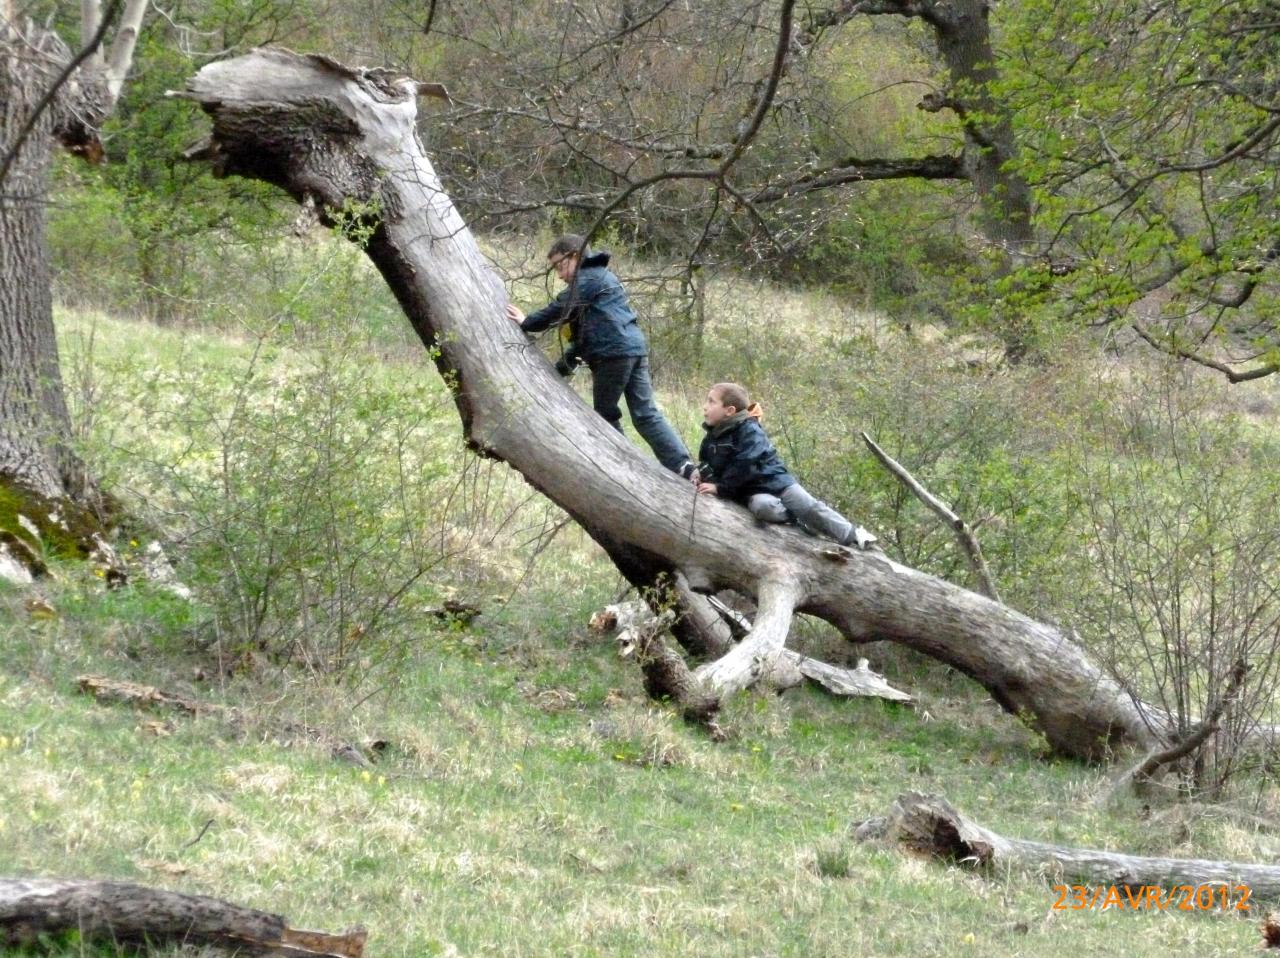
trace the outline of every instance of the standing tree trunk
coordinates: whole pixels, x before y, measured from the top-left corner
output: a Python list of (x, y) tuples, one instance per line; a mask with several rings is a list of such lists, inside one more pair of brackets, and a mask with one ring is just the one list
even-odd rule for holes
[(939, 53), (951, 76), (951, 93), (942, 97), (926, 97), (921, 107), (927, 110), (950, 108), (960, 117), (964, 133), (963, 169), (983, 205), (979, 217), (985, 236), (1003, 250), (1013, 265), (1021, 265), (1030, 253), (1034, 238), (1031, 219), (1031, 191), (1024, 178), (1008, 165), (1018, 154), (1008, 108), (994, 97), (991, 86), (999, 78), (990, 32), (990, 0), (954, 0), (948, 3), (934, 2), (926, 4), (926, 17), (933, 24)]
[(52, 155), (56, 144), (96, 160), (102, 156), (96, 129), (110, 113), (130, 65), (146, 0), (127, 1), (108, 58), (98, 55), (102, 38), (120, 2), (113, 3), (104, 18), (98, 0), (86, 0), (81, 4), (84, 47), (75, 57), (55, 34), (15, 18), (8, 3), (0, 20), (0, 480), (11, 480), (47, 498), (87, 499), (92, 487), (70, 445), (70, 424), (58, 359), (53, 319), (45, 208)]
[(65, 46), (50, 33), (0, 22), (0, 157), (10, 157), (7, 177), (0, 184), (0, 478), (7, 477), (49, 498), (82, 491), (83, 473), (67, 444), (70, 425), (60, 374), (52, 315), (48, 254), (45, 239), (45, 202), (50, 163), (62, 104), (43, 111), (21, 145), (14, 146), (61, 67), (71, 58)]
[(378, 70), (352, 70), (323, 57), (262, 50), (204, 67), (189, 83), (188, 97), (198, 102), (214, 121), (210, 141), (191, 156), (210, 159), (218, 172), (262, 179), (317, 207), (330, 222), (358, 208), (371, 228), (366, 251), (386, 279), (452, 390), (469, 444), (484, 455), (505, 460), (583, 525), (632, 581), (651, 580), (659, 571), (680, 572), (691, 582), (752, 593), (759, 606), (753, 629), (737, 647), (695, 672), (702, 689), (719, 698), (752, 684), (781, 653), (793, 612), (807, 612), (833, 623), (850, 640), (896, 639), (948, 663), (981, 682), (1005, 709), (1028, 718), (1060, 753), (1096, 759), (1121, 742), (1149, 745), (1162, 739), (1164, 720), (1136, 703), (1065, 634), (981, 596), (873, 554), (856, 553), (791, 530), (759, 527), (744, 509), (719, 499), (695, 496), (690, 486), (642, 455), (561, 382), (539, 351), (502, 314), (508, 296), (442, 187), (416, 135), (415, 82)]

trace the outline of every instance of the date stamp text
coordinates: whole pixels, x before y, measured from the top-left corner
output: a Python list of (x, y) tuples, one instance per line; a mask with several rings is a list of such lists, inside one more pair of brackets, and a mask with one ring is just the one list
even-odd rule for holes
[(1051, 907), (1055, 910), (1235, 911), (1249, 912), (1251, 891), (1248, 885), (1224, 883), (1171, 885), (1167, 887), (1155, 885), (1053, 885), (1052, 889), (1057, 898)]

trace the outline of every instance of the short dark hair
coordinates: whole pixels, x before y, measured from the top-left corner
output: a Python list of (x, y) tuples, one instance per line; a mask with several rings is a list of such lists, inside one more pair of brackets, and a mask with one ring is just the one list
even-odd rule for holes
[(556, 256), (573, 255), (581, 254), (582, 259), (591, 254), (584, 237), (579, 234), (564, 234), (553, 242), (547, 255), (548, 259)]
[(749, 396), (746, 389), (738, 383), (725, 382), (713, 385), (710, 390), (718, 396), (721, 405), (734, 407), (737, 412), (747, 409), (750, 404)]

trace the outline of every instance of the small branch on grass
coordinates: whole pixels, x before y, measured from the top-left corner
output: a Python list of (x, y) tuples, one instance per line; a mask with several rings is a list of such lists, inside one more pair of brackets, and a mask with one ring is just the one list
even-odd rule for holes
[[(121, 704), (147, 710), (178, 711), (194, 717), (211, 716), (227, 723), (238, 729), (250, 728), (254, 723), (239, 710), (232, 707), (203, 702), (138, 683), (91, 675), (81, 675), (76, 680), (82, 693), (89, 695), (104, 704)], [(299, 722), (288, 721), (279, 726), (280, 732), (286, 736), (313, 741), (329, 747), (334, 757), (341, 757), (348, 750), (359, 751), (356, 747), (325, 730)]]
[(44, 935), (76, 932), (85, 944), (94, 943), (113, 948), (120, 943), (171, 943), (215, 946), (238, 953), (327, 958), (361, 958), (368, 933), (358, 928), (336, 935), (290, 928), (282, 916), (243, 907), (210, 897), (184, 894), (123, 882), (0, 878), (0, 941), (6, 945), (34, 945)]
[(997, 602), (1001, 601), (979, 543), (968, 524), (949, 507), (934, 496), (912, 476), (910, 472), (881, 449), (866, 433), (862, 431), (861, 436), (877, 459), (896, 477), (924, 504), (950, 525), (967, 557), (972, 571), (978, 582), (980, 591), (988, 597)]
[(890, 844), (936, 857), (948, 863), (989, 871), (1003, 870), (1012, 867), (1044, 875), (1052, 882), (1077, 881), (1105, 888), (1115, 885), (1121, 894), (1159, 888), (1168, 892), (1163, 901), (1174, 897), (1174, 891), (1184, 885), (1195, 889), (1208, 885), (1226, 887), (1230, 905), (1249, 899), (1274, 899), (1280, 896), (1280, 866), (1208, 860), (1144, 857), (1009, 838), (982, 827), (959, 813), (943, 798), (909, 791), (896, 799), (886, 816), (867, 820), (856, 826), (855, 839)]

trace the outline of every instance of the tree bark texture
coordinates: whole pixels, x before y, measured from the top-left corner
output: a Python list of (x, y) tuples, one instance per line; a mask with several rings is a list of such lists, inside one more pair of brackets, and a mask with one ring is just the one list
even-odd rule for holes
[[(76, 488), (81, 479), (77, 461), (68, 448), (70, 422), (64, 398), (53, 323), (48, 256), (45, 238), (45, 208), (48, 177), (59, 117), (56, 109), (44, 110), (13, 157), (7, 177), (0, 185), (0, 477), (10, 478), (47, 497), (56, 498)], [(0, 22), (0, 157), (9, 155), (40, 99), (70, 54), (54, 35), (32, 27)]]
[(246, 908), (210, 897), (177, 893), (123, 882), (0, 878), (0, 942), (9, 945), (33, 944), (41, 934), (77, 931), (85, 941), (114, 945), (123, 942), (167, 942), (218, 946), (238, 952), (292, 956), (328, 956), (332, 958), (361, 958), (366, 935), (361, 929), (338, 936), (289, 928), (281, 916)]
[(210, 159), (218, 172), (265, 180), (286, 190), (299, 202), (314, 203), (330, 224), (359, 216), (371, 227), (365, 250), (386, 279), (452, 391), (468, 443), (483, 455), (505, 460), (586, 528), (632, 581), (680, 571), (700, 588), (732, 588), (755, 596), (760, 610), (751, 634), (723, 657), (700, 667), (697, 677), (718, 697), (748, 686), (781, 652), (792, 612), (808, 612), (829, 621), (853, 642), (888, 639), (906, 643), (974, 677), (1007, 709), (1030, 719), (1059, 753), (1096, 759), (1123, 741), (1148, 746), (1159, 741), (1140, 707), (1065, 634), (984, 597), (874, 554), (857, 553), (787, 528), (760, 528), (744, 508), (713, 497), (695, 497), (690, 486), (638, 451), (561, 382), (540, 352), (501, 314), (508, 296), (443, 189), (416, 134), (415, 84), (383, 70), (351, 70), (326, 58), (269, 49), (208, 65), (189, 81), (186, 96), (198, 102), (213, 121), (211, 140), (191, 156)]
[[(896, 799), (887, 816), (861, 822), (854, 832), (858, 840), (888, 842), (950, 862), (984, 869), (1013, 867), (1047, 874), (1055, 880), (1088, 882), (1092, 886), (1153, 887), (1224, 885), (1231, 889), (1244, 886), (1252, 897), (1271, 900), (1280, 895), (1280, 866), (1209, 860), (1144, 857), (1009, 838), (984, 828), (963, 816), (941, 797), (909, 792)], [(1230, 899), (1237, 902), (1243, 892)]]

